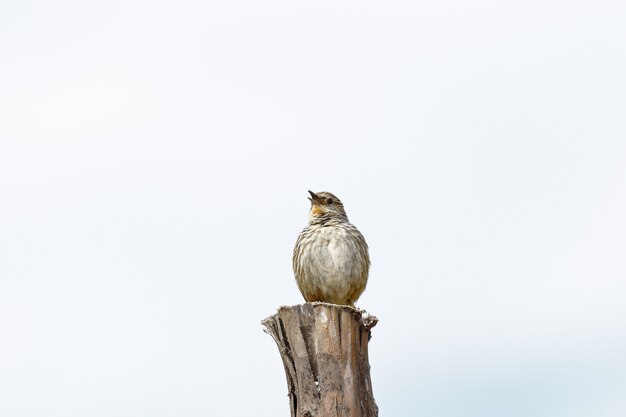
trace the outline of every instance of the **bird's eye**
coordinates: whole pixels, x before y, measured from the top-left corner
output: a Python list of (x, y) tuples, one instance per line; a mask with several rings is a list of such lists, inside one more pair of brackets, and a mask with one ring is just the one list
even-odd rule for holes
[(332, 205), (334, 202), (335, 201), (331, 198), (327, 198), (326, 203), (328, 205)]

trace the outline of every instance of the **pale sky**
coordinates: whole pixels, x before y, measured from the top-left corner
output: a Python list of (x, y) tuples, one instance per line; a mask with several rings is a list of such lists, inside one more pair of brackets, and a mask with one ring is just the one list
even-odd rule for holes
[(102, 417), (289, 416), (287, 386), (278, 351), (259, 323), (281, 305), (303, 303), (291, 272), (291, 250), (307, 220), (307, 190), (335, 192), (370, 245), (372, 266), (368, 288), (357, 304), (380, 318), (370, 343), (373, 389), (382, 417), (624, 417), (626, 411), (626, 3), (620, 1), (458, 1), (402, 2), (364, 1), (178, 1), (34, 2), (0, 2), (0, 415), (4, 417)]

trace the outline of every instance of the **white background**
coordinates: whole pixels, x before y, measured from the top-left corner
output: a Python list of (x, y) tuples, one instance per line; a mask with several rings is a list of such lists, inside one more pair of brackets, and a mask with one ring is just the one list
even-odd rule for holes
[(474, 417), (623, 417), (626, 413), (626, 7), (622, 1), (460, 1), (394, 2), (372, 1), (157, 1), (55, 2), (36, 1), (0, 2), (0, 413), (3, 417), (288, 416), (288, 398), (282, 365), (272, 339), (261, 331), (260, 321), (281, 305), (302, 302), (291, 272), (291, 249), (308, 216), (307, 189), (332, 191), (343, 200), (350, 218), (369, 240), (372, 262), (369, 287), (357, 304), (380, 317), (369, 347), (374, 393), (383, 416)]

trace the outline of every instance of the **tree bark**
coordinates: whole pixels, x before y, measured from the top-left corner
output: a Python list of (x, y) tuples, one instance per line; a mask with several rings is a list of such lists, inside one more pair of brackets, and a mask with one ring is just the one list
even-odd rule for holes
[(269, 317), (262, 322), (266, 332), (272, 336), (278, 347), (286, 373), (290, 403), (291, 417), (377, 417), (378, 409), (373, 398), (368, 357), (368, 343), (371, 336), (370, 330), (379, 321), (376, 317), (351, 307), (317, 302), (300, 305), (281, 307), (275, 315)]

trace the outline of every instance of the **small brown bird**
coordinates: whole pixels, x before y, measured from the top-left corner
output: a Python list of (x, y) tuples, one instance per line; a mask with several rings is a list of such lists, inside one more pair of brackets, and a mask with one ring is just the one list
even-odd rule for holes
[(292, 262), (295, 276), (299, 289), (307, 302), (321, 301), (329, 303), (353, 306), (366, 287), (370, 263), (367, 243), (357, 228), (349, 222), (342, 202), (330, 192), (315, 192), (309, 191), (311, 204), (308, 225), (299, 235), (295, 245)]

